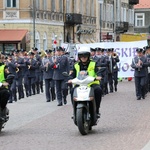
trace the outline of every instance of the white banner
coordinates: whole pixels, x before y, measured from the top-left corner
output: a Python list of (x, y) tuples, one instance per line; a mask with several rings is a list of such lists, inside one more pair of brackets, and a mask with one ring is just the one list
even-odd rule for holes
[[(132, 59), (135, 57), (136, 53), (136, 48), (144, 48), (142, 47), (147, 46), (147, 40), (143, 40), (145, 41), (126, 42), (104, 42), (98, 43), (82, 44), (76, 44), (77, 51), (79, 51), (77, 50), (81, 48), (79, 47), (87, 46), (93, 48), (98, 48), (96, 47), (105, 48), (114, 48), (114, 52), (117, 52), (119, 57), (120, 61), (118, 64), (119, 69), (118, 76), (119, 77), (133, 77), (134, 75), (134, 71), (131, 67)], [(75, 51), (75, 56), (77, 56), (77, 52)]]

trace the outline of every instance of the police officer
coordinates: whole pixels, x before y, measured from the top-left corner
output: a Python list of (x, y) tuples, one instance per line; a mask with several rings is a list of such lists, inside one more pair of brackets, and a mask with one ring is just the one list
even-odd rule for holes
[(110, 93), (114, 92), (113, 91), (113, 68), (114, 64), (112, 63), (114, 62), (113, 59), (112, 54), (112, 50), (113, 49), (110, 48), (106, 49), (107, 60), (108, 64), (107, 62), (108, 66), (106, 67), (108, 67), (107, 71), (108, 69), (108, 81)]
[(42, 61), (40, 55), (38, 53), (38, 48), (34, 47), (32, 49), (34, 54), (34, 58), (35, 58), (37, 64), (37, 68), (36, 68), (35, 72), (36, 80), (35, 78), (36, 91), (38, 95), (40, 92), (40, 83), (42, 80), (42, 73), (40, 68), (42, 64)]
[(134, 57), (132, 61), (131, 67), (134, 68), (134, 74), (135, 82), (136, 94), (137, 100), (141, 100), (141, 98), (145, 99), (145, 88), (146, 72), (147, 74), (146, 70), (148, 66), (148, 63), (146, 58), (143, 54), (143, 49), (141, 48), (137, 48), (136, 50), (137, 54), (138, 55)]
[(46, 56), (46, 57), (43, 58), (42, 61), (43, 77), (45, 82), (45, 90), (46, 98), (47, 102), (50, 102), (52, 99), (52, 102), (55, 98), (55, 88), (53, 84), (54, 84), (53, 81), (53, 70), (54, 72), (53, 65), (52, 50), (49, 49), (45, 50)]
[(113, 64), (113, 82), (115, 91), (117, 91), (118, 79), (118, 71), (119, 71), (117, 63), (120, 61), (119, 58), (118, 54), (115, 52), (114, 53), (114, 48), (112, 48), (112, 52)]
[(28, 67), (28, 73), (27, 77), (28, 77), (29, 91), (29, 96), (34, 95), (36, 94), (35, 89), (35, 83), (36, 75), (35, 77), (36, 72), (35, 71), (37, 67), (37, 63), (35, 59), (34, 58), (34, 53), (32, 52), (30, 52), (28, 53), (29, 57), (28, 61), (26, 63)]
[(23, 82), (23, 75), (22, 71), (25, 66), (24, 59), (20, 57), (19, 53), (20, 51), (16, 49), (14, 52), (14, 56), (13, 61), (15, 62), (13, 62), (16, 69), (16, 84), (18, 92), (18, 99), (24, 98)]
[(99, 58), (96, 54), (96, 49), (94, 48), (90, 48), (90, 56), (91, 54), (90, 58), (94, 61), (96, 62), (100, 59)]
[(7, 114), (8, 112), (7, 106), (6, 108), (7, 102), (8, 101), (10, 94), (9, 96), (9, 92), (7, 88), (5, 88), (9, 85), (6, 81), (6, 78), (9, 72), (8, 71), (7, 66), (3, 63), (4, 57), (3, 58), (2, 54), (0, 54), (0, 109), (1, 113), (0, 114), (1, 114), (0, 118), (1, 120), (1, 117), (5, 116), (6, 112)]
[[(88, 47), (81, 47), (79, 51), (78, 50), (78, 54), (79, 62), (75, 63), (74, 67), (70, 75), (70, 77), (74, 78), (77, 77), (77, 76), (80, 71), (87, 72), (89, 76), (95, 77), (96, 80), (91, 83), (90, 83), (94, 90), (96, 105), (96, 111), (98, 119), (100, 116), (99, 110), (102, 96), (102, 92), (99, 83), (100, 85), (99, 79), (100, 81), (102, 77), (101, 75), (101, 71), (100, 73), (99, 67), (96, 62), (90, 59), (90, 48)], [(71, 83), (72, 81), (70, 80), (67, 82)], [(72, 98), (73, 96), (73, 91), (72, 93)], [(88, 69), (91, 68), (93, 69)]]
[(69, 63), (68, 59), (64, 54), (63, 56), (64, 50), (63, 48), (59, 46), (60, 47), (56, 47), (56, 53), (55, 51), (56, 58), (54, 60), (53, 66), (54, 70), (53, 79), (55, 80), (56, 86), (56, 94), (58, 102), (58, 106), (62, 106), (64, 104), (62, 103), (67, 104), (67, 100), (66, 100), (68, 93), (67, 84), (64, 83), (67, 81), (67, 77), (63, 76), (62, 72), (68, 72), (69, 74)]
[[(14, 71), (16, 71), (15, 68), (13, 68), (11, 64), (12, 60), (12, 53), (8, 53), (10, 54), (7, 54), (7, 58), (6, 65), (8, 67), (8, 71), (12, 73), (14, 76), (16, 72)], [(12, 103), (13, 101), (13, 97), (12, 88), (12, 84), (9, 88), (9, 94), (10, 94), (8, 103)], [(13, 82), (15, 82), (14, 79)]]
[(148, 91), (146, 92), (150, 92), (150, 46), (149, 45), (145, 47), (144, 46), (145, 52), (145, 56), (147, 59), (149, 66), (148, 64), (148, 68), (147, 73), (148, 71), (147, 78), (147, 89)]
[(23, 68), (22, 68), (23, 82), (25, 90), (26, 96), (27, 98), (29, 95), (29, 88), (28, 75), (28, 68), (27, 63), (28, 59), (26, 50), (25, 49), (21, 49), (20, 52), (20, 57), (24, 60), (24, 64), (25, 64)]
[[(102, 96), (105, 96), (103, 95), (108, 94), (107, 84), (108, 82), (108, 74), (107, 69), (106, 69), (108, 64), (107, 59), (107, 58), (104, 54), (104, 50), (106, 49), (100, 48), (96, 48), (96, 53), (99, 55), (97, 57), (99, 58), (98, 63), (100, 67), (104, 67), (105, 69), (102, 75), (104, 77), (101, 79), (100, 86), (102, 90)], [(107, 93), (106, 91), (107, 89)]]

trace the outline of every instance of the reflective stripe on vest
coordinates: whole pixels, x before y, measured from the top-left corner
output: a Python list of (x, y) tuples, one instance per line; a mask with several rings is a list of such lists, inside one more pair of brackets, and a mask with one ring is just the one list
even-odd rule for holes
[[(96, 63), (92, 61), (90, 61), (87, 71), (89, 76), (96, 77), (95, 68)], [(76, 71), (76, 75), (77, 77), (80, 71), (80, 68), (79, 63), (76, 63), (75, 66)], [(100, 82), (98, 81), (94, 81), (90, 83), (87, 85), (89, 86), (93, 84), (100, 84)]]
[(3, 66), (0, 66), (0, 82), (6, 81), (5, 80), (4, 73), (4, 69), (5, 65), (1, 65)]

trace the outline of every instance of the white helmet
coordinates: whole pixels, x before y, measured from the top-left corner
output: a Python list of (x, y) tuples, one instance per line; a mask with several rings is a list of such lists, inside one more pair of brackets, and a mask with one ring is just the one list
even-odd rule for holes
[(81, 54), (89, 54), (90, 56), (90, 47), (81, 47), (78, 51), (78, 55)]

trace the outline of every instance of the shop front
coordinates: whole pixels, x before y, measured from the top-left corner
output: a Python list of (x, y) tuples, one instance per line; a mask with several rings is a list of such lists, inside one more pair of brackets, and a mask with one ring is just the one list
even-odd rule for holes
[(20, 30), (22, 29), (18, 30), (20, 29), (16, 30), (18, 29), (14, 30), (8, 29), (6, 30), (0, 30), (0, 52), (5, 53), (10, 52), (15, 49), (22, 49), (20, 48), (26, 49), (26, 33), (29, 31), (27, 30), (22, 30), (24, 29)]

